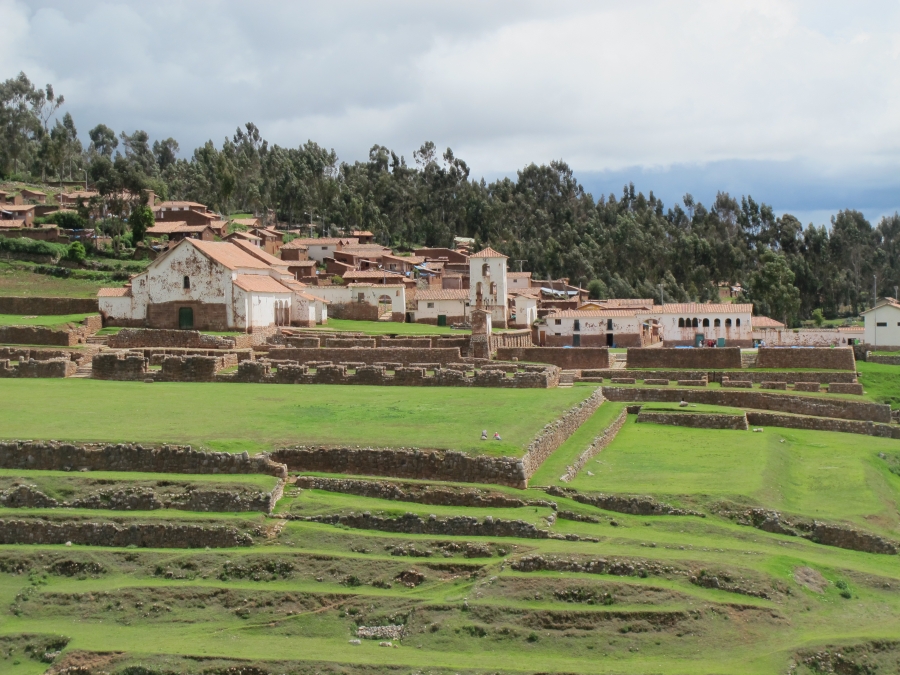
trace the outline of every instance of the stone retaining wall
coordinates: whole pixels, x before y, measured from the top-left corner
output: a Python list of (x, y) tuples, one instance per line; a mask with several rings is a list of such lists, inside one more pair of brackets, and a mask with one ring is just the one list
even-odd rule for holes
[(831, 383), (828, 387), (828, 392), (837, 394), (864, 395), (863, 385), (858, 383)]
[(8, 297), (0, 297), (0, 314), (17, 315), (58, 315), (85, 314), (99, 311), (98, 298), (33, 297)]
[(341, 348), (310, 348), (272, 347), (269, 351), (269, 358), (276, 360), (291, 361), (300, 363), (329, 361), (333, 363), (351, 363), (355, 362), (373, 365), (386, 362), (397, 363), (407, 366), (413, 363), (439, 363), (443, 365), (462, 362), (462, 358), (459, 348), (434, 348), (422, 349), (383, 347), (367, 349)]
[(881, 355), (873, 354), (871, 351), (866, 354), (866, 361), (868, 362), (889, 365), (895, 365), (900, 366), (900, 355)]
[(534, 440), (530, 443), (522, 460), (527, 478), (533, 476), (547, 458), (567, 440), (581, 425), (595, 413), (604, 400), (601, 388), (597, 388), (584, 400), (566, 412), (554, 422), (545, 426)]
[(795, 396), (754, 391), (711, 389), (688, 389), (624, 388), (602, 387), (604, 396), (611, 401), (636, 402), (678, 402), (682, 400), (692, 403), (715, 405), (842, 419), (869, 421), (890, 424), (890, 406), (862, 401), (847, 401), (810, 396)]
[(751, 426), (767, 427), (767, 426), (850, 433), (865, 435), (900, 439), (900, 426), (873, 422), (841, 419), (834, 419), (767, 412), (747, 411), (747, 420)]
[(359, 475), (388, 476), (399, 478), (505, 485), (524, 489), (527, 485), (527, 477), (522, 459), (507, 457), (472, 456), (458, 451), (424, 450), (409, 448), (391, 449), (295, 446), (274, 451), (270, 456), (276, 462), (283, 463), (289, 471), (336, 473)]
[(15, 361), (36, 360), (67, 359), (75, 362), (79, 362), (85, 358), (85, 354), (84, 350), (74, 349), (70, 350), (21, 347), (0, 347), (0, 359), (7, 359)]
[(557, 347), (498, 347), (496, 351), (497, 359), (509, 361), (514, 358), (520, 361), (552, 364), (564, 369), (582, 370), (587, 368), (600, 369), (609, 367), (609, 352), (607, 348), (596, 348), (586, 347), (569, 349)]
[(657, 501), (651, 497), (647, 496), (612, 495), (599, 493), (595, 494), (582, 494), (571, 488), (552, 486), (545, 490), (549, 495), (568, 498), (583, 504), (594, 506), (604, 510), (637, 515), (687, 515), (701, 517), (706, 517), (704, 513), (674, 507)]
[(417, 364), (406, 367), (398, 364), (382, 365), (367, 365), (359, 363), (318, 363), (302, 364), (294, 362), (244, 361), (239, 364), (237, 372), (217, 375), (216, 380), (222, 382), (281, 384), (324, 384), (396, 386), (486, 387), (497, 388), (550, 388), (558, 386), (560, 370), (554, 366), (526, 366), (524, 370), (507, 373), (502, 369), (484, 367), (480, 370), (470, 364)]
[(149, 360), (141, 355), (127, 352), (107, 352), (96, 354), (92, 359), (92, 375), (93, 379), (112, 380), (142, 380), (150, 377)]
[[(368, 337), (329, 337), (325, 339), (324, 348), (362, 348), (371, 349), (376, 347), (376, 342), (374, 338)], [(425, 346), (430, 348), (430, 345)]]
[(642, 410), (637, 417), (637, 423), (648, 423), (706, 429), (716, 429), (749, 430), (747, 415), (737, 415), (705, 413), (673, 412), (669, 413), (665, 412), (647, 411)]
[(0, 544), (26, 544), (57, 545), (69, 543), (81, 545), (122, 547), (133, 546), (155, 548), (221, 548), (253, 545), (252, 538), (232, 527), (187, 525), (167, 523), (142, 523), (123, 525), (110, 523), (68, 522), (51, 522), (35, 519), (0, 519)]
[(627, 353), (627, 368), (692, 369), (741, 369), (741, 348), (730, 348), (688, 348), (684, 349), (670, 348), (628, 348)]
[(559, 479), (565, 482), (571, 481), (583, 468), (589, 459), (590, 459), (600, 452), (611, 443), (627, 420), (628, 413), (627, 409), (623, 409), (613, 422), (598, 435), (594, 438), (586, 450), (582, 452), (572, 465), (567, 466), (565, 474)]
[(828, 348), (783, 348), (762, 347), (758, 349), (757, 368), (777, 368), (781, 369), (800, 368), (856, 371), (853, 349), (848, 347)]
[(10, 344), (48, 345), (59, 346), (73, 346), (85, 340), (76, 331), (58, 330), (40, 326), (0, 326), (0, 342)]
[(194, 450), (189, 446), (174, 446), (148, 447), (132, 444), (84, 444), (80, 445), (33, 441), (0, 442), (0, 468), (26, 470), (79, 471), (77, 470), (193, 474), (264, 474), (286, 479), (287, 471), (284, 465), (271, 460), (267, 455), (251, 456), (247, 453), (203, 452)]
[(775, 382), (779, 381), (792, 384), (798, 381), (827, 383), (852, 383), (856, 381), (856, 373), (847, 371), (806, 371), (784, 372), (760, 371), (752, 369), (732, 370), (687, 370), (657, 369), (645, 370), (595, 369), (597, 370), (582, 370), (582, 380), (590, 381), (626, 376), (642, 379), (665, 379), (670, 380), (707, 378), (709, 382), (721, 382), (726, 378), (737, 380), (750, 381), (757, 384), (767, 381)]
[(109, 336), (107, 343), (109, 347), (116, 349), (156, 347), (166, 347), (204, 349), (235, 349), (235, 337), (226, 337), (204, 334), (199, 331), (189, 330), (156, 329), (134, 328), (124, 328), (116, 334)]

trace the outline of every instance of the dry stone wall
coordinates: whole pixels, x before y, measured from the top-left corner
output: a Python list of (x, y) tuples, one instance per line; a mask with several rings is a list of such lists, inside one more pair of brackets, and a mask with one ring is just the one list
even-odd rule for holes
[(374, 365), (380, 363), (399, 363), (406, 366), (416, 363), (439, 363), (443, 365), (461, 362), (463, 358), (458, 348), (433, 348), (423, 349), (380, 347), (368, 349), (340, 348), (310, 348), (274, 347), (268, 351), (269, 359), (297, 362), (303, 364), (310, 362), (363, 363), (367, 365)]
[(325, 339), (324, 348), (360, 348), (371, 349), (376, 347), (376, 342), (374, 338), (368, 337), (329, 337)]
[(757, 362), (757, 368), (773, 368), (786, 369), (795, 368), (806, 368), (820, 370), (841, 370), (856, 371), (853, 349), (848, 347), (830, 348), (782, 348), (760, 347), (758, 351)]
[(648, 423), (706, 429), (718, 429), (749, 430), (747, 415), (735, 415), (708, 413), (670, 412), (645, 411), (641, 410), (637, 417), (637, 423)]
[[(484, 387), (501, 388), (551, 388), (559, 385), (559, 369), (554, 366), (535, 367), (527, 366), (522, 370), (518, 370), (515, 364), (511, 364), (514, 372), (508, 373), (501, 369), (485, 367), (478, 369), (472, 364), (415, 364), (407, 367), (396, 364), (382, 365), (316, 363), (301, 364), (292, 362), (244, 361), (238, 365), (238, 372), (218, 374), (217, 381), (228, 382), (280, 384), (327, 384), (397, 386)], [(278, 367), (273, 373), (273, 365)]]
[(77, 364), (69, 359), (29, 360), (20, 361), (17, 365), (10, 365), (9, 359), (0, 359), (0, 378), (63, 378), (73, 376), (77, 370)]
[(767, 426), (850, 433), (900, 439), (900, 426), (866, 421), (839, 419), (832, 419), (770, 412), (748, 411), (747, 417), (749, 424), (755, 427), (767, 427)]
[(584, 370), (582, 369), (605, 369), (609, 367), (609, 352), (607, 348), (598, 348), (586, 347), (569, 349), (557, 347), (499, 347), (496, 351), (498, 359), (507, 361), (515, 358), (519, 361), (553, 364), (563, 369)]
[(60, 346), (72, 346), (84, 341), (84, 337), (75, 331), (57, 330), (40, 326), (1, 326), (0, 331), (0, 342), (10, 344), (49, 345)]
[(552, 486), (545, 490), (549, 495), (569, 498), (580, 503), (597, 507), (604, 510), (635, 515), (687, 515), (701, 517), (705, 517), (704, 513), (678, 508), (658, 501), (648, 496), (611, 495), (599, 493), (593, 494), (583, 494), (571, 488)]
[(683, 349), (673, 348), (628, 348), (627, 353), (627, 368), (672, 369), (741, 369), (741, 348), (732, 348), (687, 348)]
[(563, 414), (559, 419), (545, 426), (534, 440), (530, 443), (522, 460), (527, 479), (533, 476), (547, 458), (567, 440), (581, 425), (595, 413), (604, 400), (602, 390), (598, 387), (586, 399)]
[(272, 460), (266, 455), (251, 456), (247, 453), (203, 452), (194, 450), (189, 446), (175, 446), (147, 447), (137, 444), (72, 444), (32, 441), (0, 442), (0, 469), (76, 471), (80, 470), (193, 474), (265, 474), (284, 479), (288, 476), (284, 465)]
[(791, 384), (799, 381), (827, 383), (852, 383), (856, 381), (856, 373), (847, 371), (811, 371), (777, 372), (750, 369), (734, 370), (689, 370), (655, 369), (647, 370), (591, 369), (582, 371), (581, 381), (598, 381), (626, 375), (635, 377), (639, 380), (662, 379), (670, 380), (707, 378), (709, 382), (721, 382), (726, 378), (734, 380), (752, 381), (755, 385), (764, 382), (783, 382)]
[(149, 360), (141, 355), (127, 352), (106, 352), (95, 355), (92, 359), (92, 377), (96, 379), (109, 380), (142, 380), (150, 377), (149, 370)]
[(185, 330), (131, 328), (124, 328), (116, 334), (109, 336), (107, 343), (109, 347), (116, 349), (124, 349), (154, 347), (188, 348), (199, 349), (234, 349), (236, 345), (234, 337), (224, 337), (204, 334), (199, 331)]
[(624, 408), (610, 426), (605, 429), (597, 436), (592, 441), (586, 450), (582, 452), (573, 464), (566, 467), (566, 473), (560, 478), (565, 482), (571, 481), (584, 467), (589, 460), (600, 452), (612, 442), (627, 420), (628, 410)]
[(0, 297), (0, 314), (21, 315), (58, 315), (83, 314), (99, 312), (99, 304), (97, 298), (32, 297), (13, 297)]
[(868, 352), (865, 360), (869, 362), (887, 365), (895, 365), (900, 366), (900, 355), (880, 355)]
[(67, 522), (51, 522), (35, 519), (0, 519), (0, 544), (42, 544), (57, 545), (69, 543), (82, 545), (123, 547), (130, 546), (157, 548), (213, 548), (249, 546), (254, 542), (250, 536), (232, 527), (188, 525), (168, 523), (134, 523), (126, 525), (111, 523)]
[(868, 421), (889, 424), (891, 420), (890, 406), (881, 404), (859, 401), (848, 401), (810, 396), (795, 396), (754, 391), (711, 389), (670, 389), (603, 387), (603, 395), (611, 401), (636, 402), (686, 402), (780, 412), (831, 418)]

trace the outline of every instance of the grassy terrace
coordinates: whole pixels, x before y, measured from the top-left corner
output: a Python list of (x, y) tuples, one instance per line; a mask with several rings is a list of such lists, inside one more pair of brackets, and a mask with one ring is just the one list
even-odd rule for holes
[(116, 287), (124, 285), (123, 281), (72, 279), (61, 278), (48, 275), (35, 273), (29, 269), (29, 265), (19, 262), (14, 263), (0, 262), (0, 296), (68, 297), (85, 298), (95, 297), (100, 287)]
[[(335, 385), (267, 385), (219, 383), (172, 383), (112, 382), (86, 379), (46, 380), (0, 380), (0, 437), (11, 438), (193, 443), (219, 450), (254, 452), (290, 444), (314, 443), (451, 449), (494, 455), (517, 456), (543, 426), (589, 395), (594, 388), (504, 390), (483, 388), (355, 387)], [(481, 430), (499, 431), (504, 441), (480, 441)]]
[(96, 315), (89, 312), (88, 314), (50, 315), (43, 315), (29, 316), (0, 314), (0, 326), (8, 326), (12, 325), (27, 326), (38, 326), (59, 329), (65, 328), (70, 324), (76, 324), (82, 322), (86, 317)]

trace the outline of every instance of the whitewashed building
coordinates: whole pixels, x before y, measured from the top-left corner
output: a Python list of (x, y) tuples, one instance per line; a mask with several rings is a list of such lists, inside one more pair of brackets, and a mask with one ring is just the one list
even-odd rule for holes
[(329, 315), (333, 318), (343, 318), (361, 320), (377, 320), (387, 314), (391, 314), (391, 321), (400, 322), (405, 321), (406, 301), (406, 287), (401, 284), (351, 283), (347, 285), (306, 286), (304, 292), (309, 295), (329, 302)]
[(479, 306), (491, 312), (492, 327), (506, 328), (508, 321), (508, 298), (507, 263), (508, 257), (490, 248), (485, 249), (469, 257), (470, 278), (469, 299), (471, 307)]
[(864, 342), (873, 346), (900, 346), (900, 302), (893, 298), (884, 298), (877, 302), (874, 308), (862, 312), (865, 323)]
[(639, 315), (638, 310), (630, 309), (585, 309), (559, 311), (546, 316), (546, 324), (538, 328), (538, 342), (544, 346), (601, 347), (645, 347), (659, 342), (658, 329), (656, 319)]
[(464, 323), (469, 320), (470, 310), (469, 289), (440, 289), (417, 290), (415, 296), (416, 309), (413, 318), (414, 322), (438, 325), (450, 325)]
[(134, 277), (126, 288), (101, 289), (98, 295), (100, 310), (108, 325), (116, 325), (225, 331), (230, 330), (251, 331), (255, 329), (290, 324), (295, 290), (284, 283), (292, 279), (234, 244), (185, 239), (153, 261), (144, 272)]
[(752, 326), (752, 304), (722, 303), (668, 303), (662, 306), (656, 306), (645, 312), (638, 312), (639, 317), (659, 320), (660, 334), (666, 346), (694, 346), (701, 340), (706, 341), (714, 340), (719, 344), (732, 347), (753, 347)]

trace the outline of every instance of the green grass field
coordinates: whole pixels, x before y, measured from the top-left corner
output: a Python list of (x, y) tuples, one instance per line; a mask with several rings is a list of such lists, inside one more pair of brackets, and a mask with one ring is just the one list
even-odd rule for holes
[(312, 329), (304, 329), (304, 331), (358, 332), (370, 335), (384, 335), (388, 334), (411, 335), (444, 335), (448, 334), (467, 335), (472, 331), (453, 329), (449, 327), (441, 327), (427, 324), (347, 320), (329, 318), (327, 324), (318, 326)]
[(891, 405), (892, 409), (900, 409), (900, 368), (895, 366), (858, 361), (856, 366), (859, 374), (858, 381), (863, 384), (867, 397), (875, 401)]
[(75, 324), (80, 323), (87, 317), (95, 314), (44, 315), (30, 316), (0, 314), (0, 326), (20, 325), (23, 326), (38, 326), (59, 329), (64, 328), (70, 324)]
[(126, 282), (102, 281), (96, 281), (83, 279), (66, 279), (43, 274), (39, 274), (29, 270), (27, 265), (19, 263), (0, 262), (0, 296), (67, 297), (74, 297), (83, 298), (96, 297), (98, 290), (103, 287), (114, 287), (121, 286)]
[[(541, 427), (589, 395), (593, 388), (549, 389), (447, 389), (408, 387), (375, 388), (334, 385), (273, 385), (210, 383), (146, 383), (72, 379), (63, 380), (0, 380), (0, 437), (190, 443), (230, 451), (270, 449), (289, 444), (339, 444), (453, 449), (495, 455), (519, 456)], [(500, 431), (503, 442), (480, 442), (481, 430)]]

